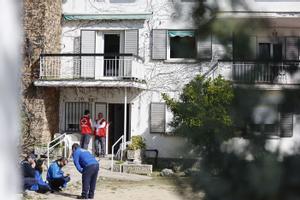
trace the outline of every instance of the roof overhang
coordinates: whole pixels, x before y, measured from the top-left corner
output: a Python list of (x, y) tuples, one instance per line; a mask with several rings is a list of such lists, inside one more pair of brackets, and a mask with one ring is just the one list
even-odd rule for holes
[(150, 13), (108, 13), (90, 14), (72, 14), (64, 13), (63, 16), (64, 20), (69, 21), (88, 20), (88, 21), (101, 20), (144, 20), (148, 19), (152, 16), (152, 12), (148, 12)]
[(123, 81), (115, 80), (108, 80), (110, 81), (104, 80), (93, 81), (83, 80), (36, 80), (35, 82), (34, 80), (34, 85), (38, 87), (92, 87), (121, 88), (132, 88), (141, 89), (143, 90), (147, 88), (145, 83), (141, 82), (133, 81), (129, 81), (121, 80)]

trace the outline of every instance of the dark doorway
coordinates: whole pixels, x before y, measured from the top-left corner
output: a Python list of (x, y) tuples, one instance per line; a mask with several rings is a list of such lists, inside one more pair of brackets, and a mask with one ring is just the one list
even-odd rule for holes
[(270, 47), (271, 46), (270, 43), (259, 43), (259, 59), (262, 60), (270, 60), (271, 56)]
[[(110, 121), (109, 131), (108, 152), (111, 153), (111, 149), (113, 144), (123, 135), (124, 131), (124, 104), (109, 104), (109, 123)], [(127, 131), (126, 136), (127, 134), (127, 140), (131, 139), (130, 138), (130, 113), (130, 106), (131, 105), (127, 104)], [(118, 149), (118, 144), (114, 151), (115, 154)]]
[(283, 57), (282, 54), (282, 44), (273, 44), (273, 57), (274, 61), (281, 61)]
[(104, 34), (104, 54), (106, 54), (104, 57), (104, 76), (118, 76), (119, 72), (119, 58), (118, 54), (120, 53), (120, 35), (118, 34)]

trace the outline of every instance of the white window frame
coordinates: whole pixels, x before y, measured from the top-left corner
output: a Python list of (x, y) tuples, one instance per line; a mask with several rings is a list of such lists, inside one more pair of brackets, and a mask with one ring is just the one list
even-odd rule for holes
[[(196, 53), (196, 57), (194, 58), (171, 58), (170, 55), (170, 38), (168, 32), (171, 31), (176, 31), (174, 30), (168, 29), (166, 35), (167, 33), (167, 58), (166, 62), (192, 62), (192, 63), (197, 61), (198, 47), (198, 39), (196, 35), (195, 36), (195, 41)], [(196, 32), (195, 31), (197, 30), (185, 29), (178, 29), (178, 31), (183, 31), (188, 30)]]
[[(125, 30), (107, 30), (103, 29), (99, 30), (99, 29), (94, 31), (96, 31), (96, 53), (104, 54), (104, 35), (107, 34), (119, 34), (120, 36), (120, 53), (123, 53), (124, 51), (125, 46), (124, 35)], [(113, 79), (115, 78), (108, 77), (104, 77), (103, 73), (104, 71), (103, 69), (104, 57), (100, 57), (99, 59), (96, 59), (96, 62), (95, 66), (99, 66), (95, 68), (95, 78), (98, 79)]]

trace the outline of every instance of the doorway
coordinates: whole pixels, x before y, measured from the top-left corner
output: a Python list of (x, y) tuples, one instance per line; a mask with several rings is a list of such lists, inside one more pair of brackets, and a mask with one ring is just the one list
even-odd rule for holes
[[(109, 122), (110, 123), (109, 130), (109, 131), (108, 152), (111, 153), (111, 149), (113, 144), (123, 135), (124, 131), (124, 104), (109, 104), (108, 108)], [(126, 123), (127, 129), (126, 134), (127, 140), (130, 139), (130, 121), (130, 104), (127, 104), (127, 119)], [(118, 150), (118, 146), (117, 148), (116, 146), (114, 154)]]
[(120, 34), (104, 34), (104, 76), (113, 77), (117, 77), (119, 74), (119, 58), (118, 54), (120, 53)]

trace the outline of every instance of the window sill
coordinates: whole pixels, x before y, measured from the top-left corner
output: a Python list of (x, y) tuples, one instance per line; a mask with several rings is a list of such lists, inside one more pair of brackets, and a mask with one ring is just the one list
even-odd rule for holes
[(200, 62), (196, 59), (169, 59), (164, 61), (166, 63), (195, 63)]

